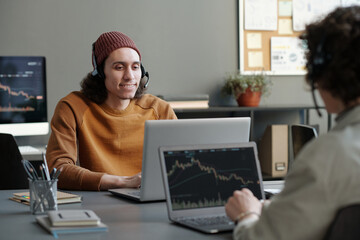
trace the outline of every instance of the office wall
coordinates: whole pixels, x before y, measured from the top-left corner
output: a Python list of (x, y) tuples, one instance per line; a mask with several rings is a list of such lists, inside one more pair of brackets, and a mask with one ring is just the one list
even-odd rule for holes
[[(143, 62), (152, 77), (148, 92), (155, 94), (210, 94), (210, 105), (236, 104), (229, 98), (221, 98), (220, 89), (226, 73), (237, 69), (238, 61), (237, 0), (82, 0), (0, 0), (0, 55), (43, 55), (47, 57), (48, 99), (49, 118), (51, 118), (53, 111), (58, 100), (70, 92), (79, 89), (79, 83), (86, 74), (92, 70), (91, 59), (91, 45), (102, 32), (116, 30), (121, 31), (133, 38), (141, 52)], [(294, 104), (312, 104), (309, 93), (305, 89), (302, 76), (282, 76), (273, 78), (272, 94), (268, 98), (262, 100), (262, 105)], [(40, 142), (45, 144), (48, 136), (37, 138), (23, 138), (19, 140), (34, 143)]]

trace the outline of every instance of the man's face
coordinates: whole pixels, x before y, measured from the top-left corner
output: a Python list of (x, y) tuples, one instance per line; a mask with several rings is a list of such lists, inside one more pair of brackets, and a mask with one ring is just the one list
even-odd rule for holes
[(120, 48), (115, 50), (109, 55), (105, 61), (104, 69), (105, 77), (105, 85), (108, 92), (108, 100), (115, 101), (129, 99), (135, 98), (134, 97), (139, 85), (141, 78), (140, 60), (139, 56), (137, 52), (131, 48)]

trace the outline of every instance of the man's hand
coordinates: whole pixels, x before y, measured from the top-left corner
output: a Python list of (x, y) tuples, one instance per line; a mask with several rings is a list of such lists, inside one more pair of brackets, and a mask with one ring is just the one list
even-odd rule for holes
[[(255, 213), (258, 215), (260, 215), (262, 207), (262, 203), (257, 199), (249, 189), (244, 188), (240, 191), (235, 191), (232, 197), (229, 198), (225, 206), (226, 213), (230, 219), (234, 221), (240, 219), (236, 219), (240, 214), (250, 212)], [(242, 218), (245, 218), (251, 215), (251, 214), (247, 215)]]
[(113, 188), (139, 188), (141, 183), (141, 172), (133, 176), (120, 176), (105, 174), (102, 177), (100, 183), (100, 190), (107, 190)]

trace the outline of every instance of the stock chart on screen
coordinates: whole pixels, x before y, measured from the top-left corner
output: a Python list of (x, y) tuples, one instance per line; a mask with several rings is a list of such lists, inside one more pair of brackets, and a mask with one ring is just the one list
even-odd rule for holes
[(246, 147), (244, 148), (229, 148), (209, 149), (178, 151), (169, 151), (165, 152), (164, 156), (166, 160), (166, 170), (173, 210), (219, 206), (223, 206), (234, 191), (245, 187), (250, 189), (259, 199), (261, 196), (260, 183), (256, 163), (254, 151), (253, 147)]
[(47, 120), (46, 111), (46, 100), (45, 59), (42, 57), (0, 57), (0, 123), (27, 122), (41, 122)]

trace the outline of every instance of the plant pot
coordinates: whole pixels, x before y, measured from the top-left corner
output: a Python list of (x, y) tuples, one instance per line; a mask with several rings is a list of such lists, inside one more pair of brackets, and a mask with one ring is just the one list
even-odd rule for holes
[(239, 94), (236, 100), (237, 100), (238, 106), (255, 107), (256, 107), (259, 105), (261, 98), (261, 92), (257, 91), (258, 92), (252, 92), (249, 88), (243, 93)]

